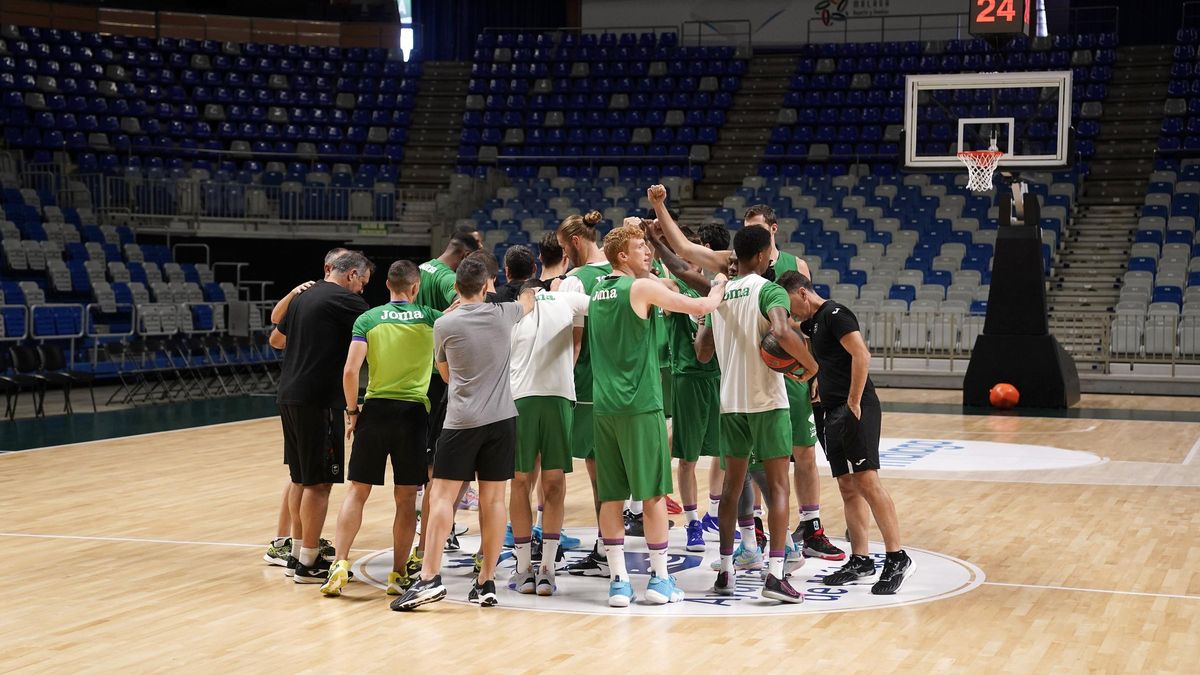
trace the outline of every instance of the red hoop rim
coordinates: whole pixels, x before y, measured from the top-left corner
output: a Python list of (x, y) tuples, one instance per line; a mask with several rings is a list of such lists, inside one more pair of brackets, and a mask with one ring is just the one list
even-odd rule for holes
[(1005, 154), (1003, 151), (993, 150), (976, 150), (972, 151), (962, 151), (957, 153), (957, 156), (961, 158), (984, 158), (999, 157)]

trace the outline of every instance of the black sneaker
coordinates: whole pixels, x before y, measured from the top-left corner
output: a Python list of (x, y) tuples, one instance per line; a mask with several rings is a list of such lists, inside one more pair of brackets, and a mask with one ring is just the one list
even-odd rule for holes
[(769, 551), (768, 546), (768, 538), (765, 532), (764, 525), (761, 517), (756, 516), (754, 517), (756, 542), (760, 550), (765, 552)]
[(718, 572), (716, 581), (714, 582), (713, 591), (719, 595), (734, 595), (735, 591), (735, 585), (733, 575), (725, 571)]
[(873, 559), (868, 556), (851, 555), (848, 561), (837, 571), (822, 578), (822, 584), (829, 586), (840, 586), (874, 574), (875, 570)]
[(565, 569), (568, 573), (575, 576), (598, 577), (606, 578), (610, 577), (608, 562), (606, 558), (600, 556), (595, 548), (589, 554), (582, 559), (568, 565)]
[(298, 561), (296, 565), (293, 577), (294, 582), (300, 584), (324, 584), (328, 578), (328, 574), (331, 564), (326, 560), (318, 556), (316, 560), (312, 566), (308, 566)]
[(459, 542), (458, 535), (454, 530), (452, 525), (452, 530), (447, 539), (444, 548), (444, 552), (456, 552), (462, 549)]
[(801, 522), (791, 535), (792, 541), (803, 548), (803, 556), (835, 561), (845, 560), (846, 553), (831, 542), (825, 534), (819, 518), (816, 518)]
[(798, 604), (803, 602), (804, 598), (803, 594), (792, 587), (790, 583), (786, 578), (781, 580), (773, 575), (768, 575), (764, 584), (761, 594), (762, 597), (777, 600), (786, 603)]
[(483, 607), (491, 607), (498, 604), (498, 598), (496, 592), (495, 584), (493, 580), (489, 580), (480, 585), (474, 582), (468, 596), (468, 600)]
[(323, 539), (319, 539), (319, 556), (326, 559), (332, 563), (336, 561), (336, 548), (330, 540), (321, 538)]
[(429, 580), (419, 579), (406, 590), (403, 595), (392, 602), (389, 607), (394, 611), (410, 611), (422, 605), (439, 601), (445, 598), (447, 592), (441, 581), (440, 574)]
[(297, 557), (290, 555), (287, 558), (284, 572), (285, 576), (290, 578), (293, 577), (298, 563)]
[(894, 558), (892, 554), (887, 555), (878, 581), (872, 586), (871, 593), (875, 595), (893, 595), (898, 591), (903, 583), (915, 570), (915, 562), (902, 549)]
[(543, 553), (543, 543), (541, 537), (536, 536), (536, 532), (530, 543), (531, 561), (534, 563), (540, 563)]
[(633, 514), (629, 511), (625, 511), (625, 536), (630, 537), (645, 537), (643, 514)]

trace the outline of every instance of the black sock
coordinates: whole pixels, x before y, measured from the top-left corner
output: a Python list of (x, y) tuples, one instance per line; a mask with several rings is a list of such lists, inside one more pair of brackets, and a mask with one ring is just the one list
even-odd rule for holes
[(889, 560), (899, 561), (904, 560), (907, 556), (905, 552), (901, 548), (901, 550), (886, 553), (886, 558)]

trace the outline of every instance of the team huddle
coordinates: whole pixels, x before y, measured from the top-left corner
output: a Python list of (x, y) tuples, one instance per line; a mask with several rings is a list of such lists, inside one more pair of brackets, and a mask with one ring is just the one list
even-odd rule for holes
[[(386, 583), (392, 609), (404, 612), (447, 596), (440, 576), (443, 551), (457, 549), (455, 511), (469, 482), (477, 482), (481, 541), (468, 600), (483, 606), (497, 605), (496, 568), (507, 545), (516, 564), (507, 584), (510, 591), (549, 597), (558, 593), (557, 573), (609, 579), (608, 605), (675, 603), (685, 598), (668, 568), (668, 512), (675, 460), (688, 551), (705, 551), (705, 532), (718, 532), (720, 548), (711, 593), (733, 596), (737, 571), (760, 571), (763, 598), (794, 604), (805, 599), (789, 577), (809, 557), (846, 562), (821, 582), (840, 587), (877, 574), (868, 549), (868, 518), (873, 515), (887, 552), (870, 593), (895, 594), (915, 567), (900, 545), (897, 511), (878, 477), (881, 411), (868, 371), (870, 355), (852, 311), (815, 293), (805, 262), (775, 247), (776, 220), (769, 206), (752, 206), (733, 237), (721, 226), (680, 228), (666, 206), (666, 189), (657, 184), (646, 191), (655, 218), (628, 218), (599, 240), (599, 213), (568, 216), (540, 245), (541, 273), (529, 247), (513, 246), (504, 254), (505, 285), (495, 286), (500, 266), (473, 231), (455, 232), (442, 255), (420, 266), (397, 260), (386, 272), (390, 303), (369, 309), (360, 294), (374, 270), (361, 253), (336, 248), (327, 256), (324, 280), (300, 285), (274, 308), (271, 345), (286, 349), (278, 396), (289, 476), (281, 507), (279, 535), (264, 556), (299, 583), (320, 583), (323, 595), (337, 596), (351, 579), (350, 553), (372, 485), (385, 485), (386, 464), (391, 461), (394, 487), (393, 568)], [(562, 551), (580, 545), (562, 532), (566, 481), (576, 459), (585, 461), (599, 529), (588, 555), (561, 568)], [(814, 450), (819, 438), (843, 499), (851, 548), (850, 558), (826, 537), (819, 517), (820, 485)], [(634, 590), (626, 564), (625, 537), (644, 537), (651, 575), (645, 589)], [(321, 537), (331, 486), (346, 476), (351, 484), (338, 514), (334, 546)], [(708, 513), (699, 511), (696, 469), (701, 456), (711, 457)], [(793, 479), (801, 523), (789, 533)], [(369, 365), (366, 395), (359, 405), (359, 379), (363, 361)], [(354, 438), (345, 472), (344, 441)], [(767, 527), (755, 521), (764, 503)]]

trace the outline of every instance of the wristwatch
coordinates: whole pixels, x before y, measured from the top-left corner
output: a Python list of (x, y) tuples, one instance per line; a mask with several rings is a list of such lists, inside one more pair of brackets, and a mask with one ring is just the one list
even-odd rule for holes
[(345, 414), (349, 416), (355, 416), (359, 415), (361, 410), (358, 408), (353, 409), (345, 408)]

